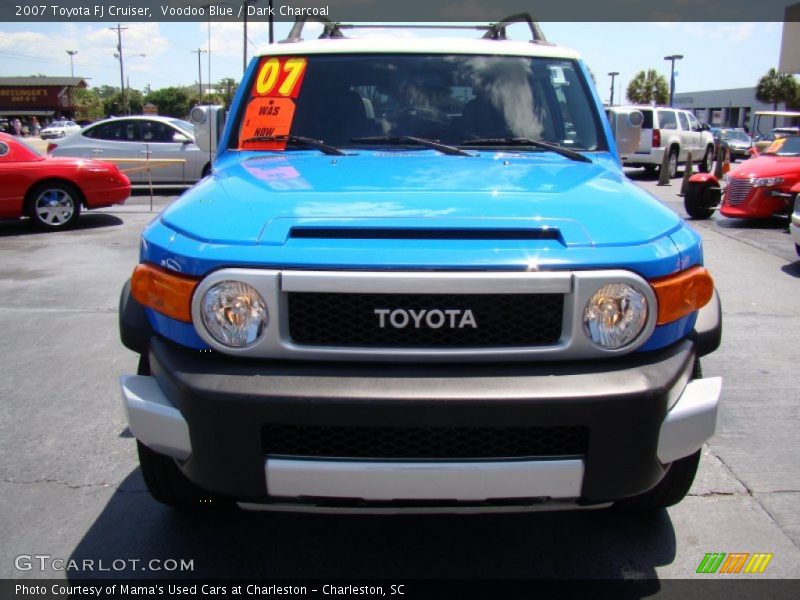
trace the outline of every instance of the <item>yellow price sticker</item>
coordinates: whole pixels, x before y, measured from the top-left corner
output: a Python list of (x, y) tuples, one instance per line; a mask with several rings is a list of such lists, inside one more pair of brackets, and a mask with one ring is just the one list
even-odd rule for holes
[(307, 59), (296, 57), (264, 57), (259, 67), (252, 92), (252, 96), (296, 98), (300, 92), (307, 64)]

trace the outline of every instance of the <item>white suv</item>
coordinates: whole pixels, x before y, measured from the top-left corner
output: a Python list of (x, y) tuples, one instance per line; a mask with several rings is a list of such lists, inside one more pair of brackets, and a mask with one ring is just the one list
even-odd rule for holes
[(623, 166), (643, 167), (652, 173), (662, 165), (665, 151), (669, 153), (669, 176), (674, 179), (677, 175), (678, 163), (687, 163), (687, 153), (691, 151), (693, 163), (700, 161), (699, 169), (704, 172), (709, 172), (714, 156), (714, 139), (707, 126), (701, 125), (691, 112), (667, 107), (632, 106), (628, 107), (612, 107), (611, 111), (619, 109), (626, 110), (634, 108), (642, 112), (644, 118), (641, 130), (640, 144), (635, 153), (621, 156)]

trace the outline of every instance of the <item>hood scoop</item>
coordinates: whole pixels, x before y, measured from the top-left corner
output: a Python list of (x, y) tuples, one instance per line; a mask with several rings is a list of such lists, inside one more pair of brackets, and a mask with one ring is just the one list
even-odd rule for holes
[(327, 246), (362, 247), (370, 241), (419, 243), (424, 246), (428, 242), (470, 242), (517, 246), (539, 246), (546, 245), (556, 248), (577, 245), (591, 245), (592, 241), (584, 227), (574, 220), (559, 218), (474, 218), (452, 217), (288, 217), (271, 219), (263, 226), (258, 243), (263, 246), (279, 246), (295, 244), (306, 246), (319, 242)]
[(555, 240), (563, 243), (560, 230), (552, 228), (465, 228), (427, 227), (415, 228), (383, 227), (311, 227), (297, 226), (291, 228), (289, 237), (304, 239), (335, 239), (358, 240), (362, 239), (381, 240)]

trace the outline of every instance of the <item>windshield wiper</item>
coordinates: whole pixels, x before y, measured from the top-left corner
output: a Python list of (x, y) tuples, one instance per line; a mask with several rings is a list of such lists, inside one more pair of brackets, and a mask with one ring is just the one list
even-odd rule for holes
[(516, 138), (480, 138), (463, 141), (460, 145), (470, 146), (475, 145), (498, 146), (531, 146), (552, 151), (573, 160), (584, 162), (592, 163), (593, 161), (584, 155), (578, 152), (553, 143), (544, 142), (527, 138)]
[(327, 155), (343, 156), (347, 154), (339, 149), (327, 144), (323, 141), (301, 136), (291, 135), (280, 135), (276, 136), (257, 136), (245, 139), (243, 143), (254, 142), (277, 142), (284, 141), (295, 144), (303, 145), (317, 149)]
[(407, 144), (417, 145), (433, 149), (447, 155), (462, 156), (473, 156), (473, 155), (457, 147), (444, 144), (428, 139), (411, 136), (370, 136), (368, 137), (360, 137), (352, 138), (350, 141), (354, 143), (385, 144), (396, 145), (409, 145)]

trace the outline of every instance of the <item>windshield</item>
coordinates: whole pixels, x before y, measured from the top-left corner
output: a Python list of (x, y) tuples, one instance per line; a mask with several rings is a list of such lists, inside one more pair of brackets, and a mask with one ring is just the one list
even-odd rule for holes
[(190, 137), (194, 138), (195, 134), (194, 126), (190, 123), (186, 121), (178, 119), (170, 119), (168, 122), (172, 125), (185, 133)]
[(751, 141), (749, 136), (745, 132), (735, 131), (725, 131), (722, 135), (723, 139), (731, 140), (735, 140), (747, 142)]
[(56, 128), (61, 128), (66, 127), (68, 123), (65, 121), (54, 121), (47, 127)]
[(577, 63), (571, 60), (542, 58), (460, 55), (336, 55), (299, 57), (264, 57), (259, 64), (248, 101), (240, 116), (238, 149), (285, 149), (287, 140), (268, 139), (291, 135), (316, 139), (337, 147), (375, 147), (375, 139), (367, 144), (362, 138), (381, 136), (388, 138), (416, 137), (456, 146), (483, 139), (489, 147), (508, 138), (525, 138), (553, 143), (576, 150), (592, 151), (605, 149), (595, 108)]
[(791, 135), (793, 136), (782, 137), (775, 140), (769, 147), (765, 149), (764, 154), (783, 156), (800, 156), (800, 135)]

